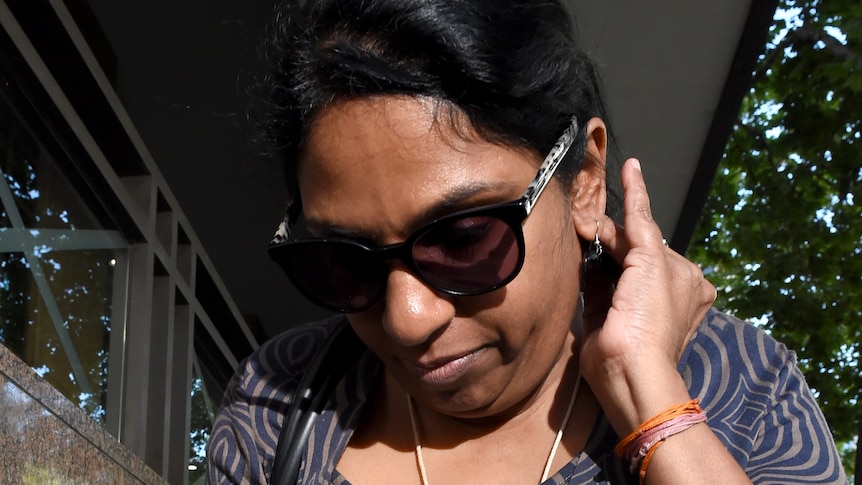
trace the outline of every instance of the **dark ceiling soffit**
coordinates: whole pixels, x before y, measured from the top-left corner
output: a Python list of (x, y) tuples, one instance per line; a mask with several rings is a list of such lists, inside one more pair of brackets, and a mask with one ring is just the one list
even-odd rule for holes
[[(0, 81), (8, 81), (2, 87), (5, 95), (24, 118), (37, 139), (58, 164), (67, 180), (75, 187), (90, 187), (79, 194), (92, 206), (98, 220), (107, 227), (117, 227), (132, 241), (142, 240), (143, 235), (128, 212), (119, 209), (110, 211), (105, 208), (123, 206), (82, 143), (79, 136), (65, 118), (6, 30), (0, 29)], [(42, 32), (50, 32), (55, 42), (63, 42), (60, 34), (43, 25)], [(28, 2), (28, 6), (48, 7), (48, 3)], [(73, 61), (64, 52), (64, 59), (69, 62)], [(15, 3), (7, 1), (7, 6), (11, 8)]]
[(62, 22), (55, 9), (47, 2), (19, 1), (6, 2), (9, 8), (32, 44), (93, 138), (119, 176), (140, 176), (149, 175), (149, 171), (122, 124), (116, 112)]
[(708, 133), (670, 244), (672, 248), (683, 254), (687, 251), (696, 225), (701, 215), (710, 191), (712, 183), (734, 125), (738, 121), (739, 113), (743, 99), (752, 86), (753, 80), (752, 72), (756, 66), (758, 56), (764, 52), (769, 32), (779, 0), (752, 0), (751, 5), (726, 82)]

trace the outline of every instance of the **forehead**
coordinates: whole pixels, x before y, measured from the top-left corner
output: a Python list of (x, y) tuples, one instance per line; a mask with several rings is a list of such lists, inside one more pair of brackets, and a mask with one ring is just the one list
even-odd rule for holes
[(404, 226), (412, 215), (424, 213), (440, 205), (478, 202), (485, 198), (518, 198), (539, 167), (539, 157), (523, 149), (504, 146), (485, 141), (474, 132), (466, 118), (431, 99), (402, 96), (385, 96), (341, 101), (323, 109), (312, 126), (298, 168), (298, 177), (304, 210), (309, 220), (345, 226), (367, 226), (365, 219), (375, 218), (377, 223)]

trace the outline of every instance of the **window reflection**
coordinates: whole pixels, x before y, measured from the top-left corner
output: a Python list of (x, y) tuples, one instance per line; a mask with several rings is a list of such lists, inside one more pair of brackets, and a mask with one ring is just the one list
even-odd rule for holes
[(206, 392), (204, 380), (199, 377), (199, 364), (195, 358), (194, 375), (192, 380), (191, 399), (191, 419), (189, 449), (188, 481), (189, 485), (196, 485), (204, 482), (205, 476), (205, 460), (206, 446), (214, 420), (217, 403), (213, 403)]
[(111, 325), (113, 320), (115, 285), (126, 285), (117, 275), (116, 260), (122, 260), (126, 243), (118, 232), (107, 224), (104, 209), (87, 201), (92, 200), (87, 187), (73, 185), (75, 167), (70, 161), (54, 158), (29, 127), (27, 118), (17, 111), (11, 101), (0, 92), (0, 342), (12, 350), (50, 383), (97, 421), (104, 424), (106, 419)]

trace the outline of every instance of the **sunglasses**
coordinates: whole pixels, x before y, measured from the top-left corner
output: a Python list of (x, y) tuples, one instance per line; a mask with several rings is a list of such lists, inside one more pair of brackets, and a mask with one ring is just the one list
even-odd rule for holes
[(378, 247), (370, 247), (352, 240), (335, 238), (313, 238), (290, 241), (287, 222), (282, 224), (268, 250), (272, 259), (279, 264), (297, 289), (312, 302), (326, 309), (343, 313), (359, 312), (372, 308), (384, 295), (390, 269), (387, 262), (394, 259), (402, 262), (417, 278), (436, 291), (455, 296), (470, 296), (483, 294), (503, 287), (516, 277), (524, 263), (525, 245), (522, 225), (574, 141), (578, 130), (577, 119), (573, 120), (548, 154), (523, 196), (516, 201), (459, 211), (426, 224), (400, 243)]

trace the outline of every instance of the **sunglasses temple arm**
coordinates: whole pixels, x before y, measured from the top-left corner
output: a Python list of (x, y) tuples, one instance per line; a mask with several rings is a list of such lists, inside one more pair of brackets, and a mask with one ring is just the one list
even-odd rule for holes
[(525, 194), (525, 210), (528, 215), (531, 211), (533, 206), (548, 183), (562, 160), (572, 145), (579, 129), (577, 119), (573, 117), (571, 123), (557, 141), (554, 146), (544, 160), (534, 180), (532, 181)]
[(288, 206), (283, 219), (280, 223), (274, 235), (269, 244), (271, 246), (285, 242), (290, 239), (292, 230), (298, 219), (301, 213), (301, 202), (298, 197), (296, 197), (288, 203)]

